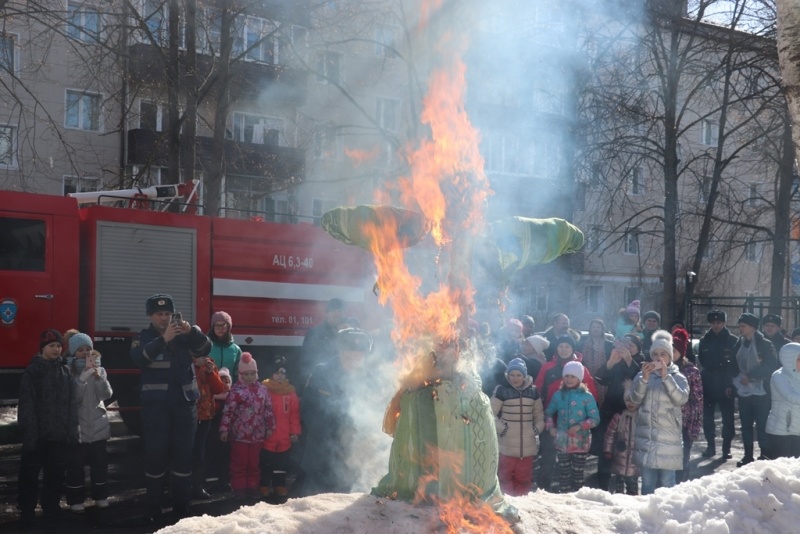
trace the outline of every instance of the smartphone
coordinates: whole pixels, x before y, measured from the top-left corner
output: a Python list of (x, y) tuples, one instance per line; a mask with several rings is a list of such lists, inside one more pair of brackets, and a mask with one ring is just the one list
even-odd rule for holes
[(651, 362), (653, 363), (653, 368), (654, 370), (658, 370), (662, 369), (663, 365), (664, 364), (660, 361)]
[(171, 322), (174, 323), (178, 324), (182, 323), (182, 315), (180, 312), (176, 312), (172, 314)]

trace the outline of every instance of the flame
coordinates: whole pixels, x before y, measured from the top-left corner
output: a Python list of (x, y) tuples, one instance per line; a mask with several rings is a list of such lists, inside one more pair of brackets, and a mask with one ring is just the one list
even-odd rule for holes
[[(448, 35), (439, 44), (438, 51), (445, 67), (432, 72), (427, 95), (423, 101), (421, 120), (428, 128), (429, 136), (406, 150), (411, 172), (397, 181), (397, 194), (404, 207), (422, 213), (430, 224), (433, 244), (438, 248), (439, 269), (447, 259), (446, 278), (440, 278), (438, 288), (425, 294), (421, 290), (423, 281), (410, 271), (396, 220), (384, 220), (364, 224), (362, 230), (368, 238), (375, 261), (378, 276), (379, 302), (391, 306), (394, 317), (392, 336), (401, 358), (402, 388), (387, 410), (384, 426), (393, 427), (399, 415), (399, 396), (405, 388), (415, 388), (453, 377), (462, 346), (459, 338), (466, 325), (466, 320), (474, 311), (474, 290), (470, 282), (471, 241), (483, 227), (483, 208), (491, 192), (484, 170), (484, 162), (479, 150), (479, 134), (473, 127), (465, 110), (466, 68), (460, 57), (465, 44)], [(449, 532), (511, 532), (509, 525), (482, 499), (480, 488), (461, 485), (459, 481), (464, 461), (464, 451), (454, 452), (433, 448), (428, 451), (414, 502), (434, 502), (439, 509), (441, 521)], [(431, 0), (423, 5), (422, 18), (426, 22), (430, 12), (442, 5), (442, 0)], [(387, 192), (380, 192), (375, 196), (384, 199), (391, 197)], [(468, 416), (461, 418), (464, 425), (474, 424)]]
[[(496, 514), (489, 504), (481, 500), (479, 489), (459, 482), (464, 462), (464, 453), (443, 450), (429, 445), (422, 468), (427, 474), (420, 476), (413, 504), (432, 503), (439, 509), (439, 519), (448, 533), (454, 534), (471, 533), (481, 534), (492, 533), (514, 533), (506, 521)], [(445, 494), (447, 498), (431, 497), (438, 494)], [(434, 531), (442, 530), (436, 527)]]
[(344, 151), (346, 156), (351, 159), (355, 167), (357, 167), (366, 162), (377, 159), (380, 154), (380, 147), (375, 147), (370, 150), (352, 149), (345, 148)]
[[(411, 169), (410, 175), (399, 179), (396, 186), (404, 206), (422, 213), (431, 224), (431, 235), (436, 246), (442, 248), (452, 244), (453, 240), (473, 236), (479, 231), (483, 222), (483, 206), (491, 192), (483, 168), (484, 162), (479, 150), (479, 137), (464, 108), (466, 66), (457, 58), (450, 62), (451, 66), (436, 71), (432, 74), (428, 93), (423, 101), (422, 122), (429, 127), (430, 136), (407, 150)], [(393, 339), (405, 358), (402, 366), (407, 374), (416, 366), (421, 354), (426, 354), (458, 339), (459, 327), (474, 310), (473, 291), (468, 275), (459, 275), (451, 264), (449, 279), (441, 281), (437, 290), (425, 295), (420, 294), (421, 281), (409, 271), (402, 245), (398, 240), (396, 223), (387, 220), (377, 224), (366, 224), (362, 230), (370, 237), (378, 275), (379, 299), (382, 304), (389, 304), (394, 312), (395, 325)], [(456, 54), (464, 44), (453, 46), (452, 37), (447, 36), (438, 47), (443, 53)], [(451, 245), (451, 260), (457, 254)]]

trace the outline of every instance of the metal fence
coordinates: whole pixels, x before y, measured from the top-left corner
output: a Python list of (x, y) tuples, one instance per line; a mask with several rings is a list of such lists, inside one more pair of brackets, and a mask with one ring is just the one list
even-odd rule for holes
[[(770, 312), (770, 297), (747, 296), (737, 297), (719, 297), (709, 296), (694, 298), (689, 301), (689, 313), (687, 319), (687, 328), (695, 338), (702, 335), (708, 328), (707, 313), (712, 310), (721, 310), (727, 314), (727, 326), (734, 334), (738, 330), (736, 322), (739, 315), (746, 312), (751, 313), (760, 318)], [(782, 297), (779, 314), (782, 318), (782, 328), (789, 337), (794, 328), (800, 327), (800, 296)]]

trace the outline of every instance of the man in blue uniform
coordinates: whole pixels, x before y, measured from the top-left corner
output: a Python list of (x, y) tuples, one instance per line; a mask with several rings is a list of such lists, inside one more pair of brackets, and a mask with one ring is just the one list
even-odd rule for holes
[(197, 423), (196, 404), (199, 394), (193, 371), (193, 357), (208, 356), (212, 344), (198, 326), (192, 326), (176, 314), (172, 296), (157, 293), (146, 301), (146, 312), (152, 322), (132, 344), (131, 355), (134, 363), (141, 368), (141, 400), (145, 447), (145, 468), (147, 497), (150, 521), (158, 522), (162, 513), (161, 506), (166, 483), (167, 465), (171, 466), (174, 514), (180, 517), (188, 516), (191, 495), (192, 455), (195, 428)]

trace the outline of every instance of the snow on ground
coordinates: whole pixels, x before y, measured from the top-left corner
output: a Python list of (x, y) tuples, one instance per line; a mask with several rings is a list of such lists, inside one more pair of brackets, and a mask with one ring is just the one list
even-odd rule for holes
[[(561, 495), (539, 491), (524, 497), (507, 497), (508, 501), (520, 510), (521, 521), (517, 531), (528, 533), (644, 533), (761, 534), (798, 532), (800, 521), (800, 459), (780, 459), (772, 461), (759, 461), (734, 471), (725, 471), (686, 482), (674, 488), (658, 490), (651, 496), (629, 496), (585, 488), (573, 494)], [(443, 531), (435, 509), (382, 499), (364, 494), (326, 494), (318, 496), (291, 500), (280, 507), (263, 503), (241, 508), (228, 516), (214, 517), (205, 516), (188, 518), (159, 532), (167, 534), (187, 534), (197, 532), (227, 534), (266, 532), (273, 533), (359, 533), (404, 534)]]

